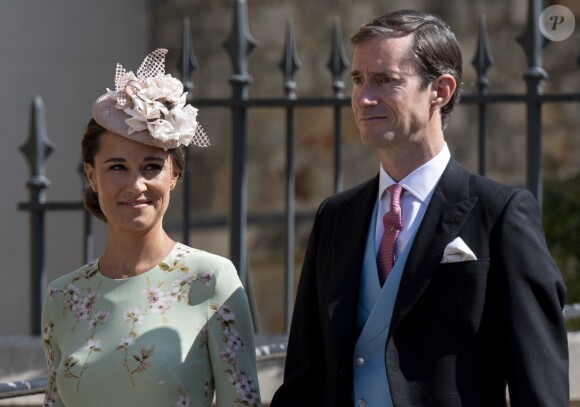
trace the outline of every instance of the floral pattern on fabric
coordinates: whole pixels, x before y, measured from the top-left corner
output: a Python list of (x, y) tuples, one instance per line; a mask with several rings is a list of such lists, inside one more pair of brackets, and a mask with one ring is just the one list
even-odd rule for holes
[[(72, 391), (68, 381), (73, 382), (75, 391), (92, 392), (94, 374), (90, 379), (85, 375), (101, 366), (101, 357), (106, 356), (107, 370), (115, 371), (114, 377), (126, 377), (131, 387), (149, 386), (150, 376), (141, 376), (153, 368), (150, 375), (164, 377), (155, 382), (165, 390), (168, 382), (176, 381), (173, 400), (164, 400), (162, 405), (192, 406), (192, 394), (205, 400), (202, 405), (211, 405), (216, 381), (227, 382), (231, 389), (229, 406), (261, 406), (252, 336), (249, 345), (247, 337), (251, 322), (246, 303), (241, 307), (238, 299), (231, 304), (216, 296), (223, 284), (230, 284), (231, 275), (220, 276), (219, 267), (194, 267), (196, 256), (208, 254), (177, 243), (171, 254), (155, 268), (133, 279), (119, 280), (107, 279), (98, 272), (98, 262), (93, 262), (51, 284), (43, 313), (43, 342), (49, 373), (49, 382), (43, 406), (60, 406), (59, 393), (64, 382), (68, 392)], [(167, 355), (156, 356), (162, 343), (143, 339), (153, 331), (169, 327), (171, 332), (180, 332), (181, 342), (199, 344), (183, 353), (187, 356), (195, 350), (201, 356), (186, 363), (195, 363), (201, 358), (212, 359), (199, 370), (204, 373), (203, 377), (194, 377), (202, 391), (196, 392), (180, 377), (171, 372), (180, 370), (182, 366), (166, 366)], [(74, 346), (59, 348), (64, 336), (75, 336)], [(211, 344), (210, 333), (212, 338), (217, 338), (217, 349)], [(240, 308), (244, 313), (241, 321), (236, 314)], [(175, 354), (172, 348), (165, 353)], [(241, 326), (246, 337), (239, 332)], [(212, 255), (212, 260), (222, 258)]]

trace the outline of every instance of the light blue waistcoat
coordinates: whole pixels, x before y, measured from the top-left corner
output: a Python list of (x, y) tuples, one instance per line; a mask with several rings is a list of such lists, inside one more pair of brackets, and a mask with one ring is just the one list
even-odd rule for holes
[(355, 406), (393, 407), (392, 400), (387, 380), (385, 356), (385, 347), (395, 301), (407, 256), (415, 236), (413, 235), (402, 254), (397, 260), (387, 280), (381, 289), (379, 282), (375, 251), (375, 225), (379, 205), (375, 205), (369, 229), (362, 268), (360, 292), (360, 298), (357, 311), (357, 321), (360, 334), (355, 345), (353, 364), (353, 393)]

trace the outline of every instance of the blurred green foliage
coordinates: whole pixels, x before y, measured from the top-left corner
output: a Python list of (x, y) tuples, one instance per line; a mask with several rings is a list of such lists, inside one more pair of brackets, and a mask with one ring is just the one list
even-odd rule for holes
[[(556, 171), (547, 171), (544, 178), (543, 191), (542, 220), (548, 246), (562, 274), (567, 287), (566, 304), (580, 303), (580, 173), (564, 177), (556, 175)], [(568, 320), (568, 330), (580, 330), (580, 319)]]

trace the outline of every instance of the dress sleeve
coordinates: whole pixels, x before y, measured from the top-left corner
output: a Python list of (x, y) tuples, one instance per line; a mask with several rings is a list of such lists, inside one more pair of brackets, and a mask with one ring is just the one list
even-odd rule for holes
[(229, 260), (225, 260), (216, 272), (215, 291), (211, 303), (209, 304), (212, 315), (208, 323), (208, 344), (216, 392), (216, 407), (248, 406), (261, 407), (261, 402), (257, 372), (253, 324), (248, 299), (234, 266)]
[(47, 365), (48, 381), (44, 396), (43, 407), (60, 407), (64, 405), (60, 399), (56, 385), (56, 370), (60, 362), (61, 357), (61, 353), (58, 347), (55, 333), (55, 329), (57, 322), (53, 316), (55, 315), (51, 295), (51, 287), (46, 294), (42, 310), (41, 325), (43, 344), (43, 349)]

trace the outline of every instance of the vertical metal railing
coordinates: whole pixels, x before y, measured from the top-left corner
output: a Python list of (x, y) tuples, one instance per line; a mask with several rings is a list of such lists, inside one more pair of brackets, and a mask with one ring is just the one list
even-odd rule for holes
[[(222, 227), (229, 224), (230, 256), (248, 290), (256, 318), (256, 331), (260, 330), (257, 306), (254, 302), (248, 266), (246, 231), (248, 222), (282, 222), (285, 228), (284, 279), (284, 325), (287, 332), (291, 315), (293, 296), (295, 222), (299, 219), (312, 218), (313, 213), (295, 214), (294, 141), (296, 108), (325, 108), (333, 110), (334, 144), (334, 192), (342, 189), (342, 109), (350, 107), (350, 99), (344, 95), (343, 73), (348, 64), (344, 54), (339, 19), (335, 18), (332, 31), (331, 53), (328, 64), (332, 79), (333, 96), (328, 98), (320, 97), (297, 97), (294, 75), (300, 65), (295, 44), (293, 24), (289, 20), (286, 27), (286, 45), (280, 66), (283, 72), (284, 98), (249, 99), (248, 94), (251, 78), (247, 68), (250, 53), (258, 44), (250, 35), (246, 0), (234, 0), (233, 30), (224, 46), (232, 61), (232, 73), (229, 79), (232, 89), (231, 97), (224, 99), (209, 99), (195, 98), (195, 107), (225, 107), (231, 110), (232, 145), (231, 178), (230, 192), (231, 200), (228, 216), (210, 221), (191, 215), (191, 178), (188, 170), (184, 175), (183, 212), (180, 227), (187, 245), (191, 229), (198, 225)], [(524, 33), (518, 40), (525, 50), (529, 66), (524, 72), (524, 79), (528, 85), (526, 94), (489, 94), (487, 71), (493, 63), (487, 38), (487, 29), (484, 15), (480, 19), (478, 47), (473, 62), (478, 75), (478, 93), (462, 95), (461, 104), (477, 104), (479, 119), (478, 141), (479, 151), (479, 172), (486, 173), (487, 107), (495, 103), (518, 103), (527, 105), (527, 187), (534, 193), (541, 207), (541, 107), (543, 103), (580, 102), (580, 92), (549, 94), (541, 93), (541, 83), (547, 77), (541, 65), (543, 41), (537, 24), (541, 0), (529, 0), (528, 23)], [(248, 217), (246, 167), (247, 111), (252, 108), (285, 109), (286, 176), (284, 213), (279, 216), (255, 215)], [(54, 147), (47, 137), (42, 100), (38, 96), (33, 99), (29, 138), (21, 148), (30, 165), (31, 177), (27, 184), (30, 193), (29, 202), (19, 203), (19, 209), (30, 212), (31, 333), (38, 334), (43, 291), (46, 285), (45, 266), (45, 214), (53, 210), (83, 210), (83, 202), (46, 202), (46, 191), (51, 185), (44, 172), (47, 159)], [(182, 77), (190, 102), (194, 100), (191, 76), (197, 66), (191, 41), (190, 21), (187, 17), (183, 22), (182, 51), (180, 67)], [(85, 212), (84, 243), (84, 261), (92, 259), (92, 216)]]
[[(31, 174), (27, 186), (30, 192), (29, 201), (19, 203), (18, 209), (30, 212), (29, 230), (30, 264), (30, 334), (39, 336), (41, 329), (41, 310), (47, 284), (45, 251), (46, 245), (45, 226), (46, 214), (51, 211), (70, 211), (83, 209), (83, 201), (63, 202), (47, 202), (46, 193), (51, 184), (46, 175), (46, 161), (56, 147), (48, 140), (44, 104), (40, 96), (36, 95), (31, 103), (29, 134), (28, 139), (20, 148), (28, 162)], [(83, 259), (86, 263), (92, 255), (92, 245), (93, 241), (91, 216), (85, 213), (84, 219), (83, 242)]]
[(32, 103), (31, 110), (29, 139), (20, 148), (29, 162), (31, 177), (27, 184), (30, 194), (29, 205), (28, 209), (30, 213), (30, 247), (32, 255), (30, 257), (31, 276), (30, 283), (31, 308), (30, 329), (35, 335), (40, 329), (40, 314), (37, 310), (41, 309), (43, 298), (43, 292), (46, 286), (45, 251), (45, 211), (43, 207), (46, 201), (46, 189), (50, 187), (50, 182), (46, 176), (46, 160), (55, 148), (48, 138), (46, 127), (44, 104), (41, 97), (36, 95)]
[[(231, 171), (231, 184), (230, 188), (231, 194), (230, 217), (230, 256), (232, 261), (237, 268), (243, 283), (247, 284), (248, 265), (246, 235), (247, 225), (247, 188), (246, 165), (246, 107), (240, 104), (234, 104), (232, 108), (232, 147), (233, 153)], [(235, 0), (233, 27), (231, 35), (224, 45), (232, 61), (233, 71), (229, 80), (232, 87), (232, 102), (244, 101), (248, 99), (248, 89), (252, 79), (247, 70), (249, 53), (256, 47), (257, 41), (250, 35), (246, 4), (245, 0)]]
[[(478, 41), (476, 53), (472, 60), (472, 64), (475, 68), (477, 73), (478, 79), (477, 83), (479, 95), (487, 95), (488, 91), (489, 81), (487, 77), (487, 71), (494, 62), (489, 49), (486, 20), (485, 15), (481, 15), (479, 22)], [(487, 104), (481, 100), (478, 103), (478, 170), (479, 174), (485, 176), (487, 171)]]
[[(191, 30), (189, 18), (184, 18), (183, 22), (182, 39), (182, 43), (180, 59), (180, 66), (181, 78), (184, 85), (184, 89), (187, 93), (188, 103), (191, 103), (193, 96), (193, 83), (191, 79), (193, 72), (197, 69), (198, 64), (193, 51)], [(191, 221), (190, 211), (191, 203), (192, 176), (189, 170), (191, 166), (191, 156), (189, 150), (185, 148), (185, 166), (183, 178), (183, 188), (182, 217), (184, 225), (189, 225)], [(189, 227), (182, 227), (182, 241), (185, 245), (189, 245), (190, 241), (190, 231)]]
[[(339, 18), (337, 16), (334, 20), (332, 40), (332, 52), (328, 63), (328, 67), (332, 74), (333, 80), (333, 90), (335, 99), (344, 99), (344, 84), (342, 77), (344, 71), (348, 65), (344, 52), (342, 40), (342, 35)], [(333, 109), (334, 129), (334, 193), (339, 192), (342, 188), (342, 127), (341, 123), (342, 119), (342, 113), (340, 105), (335, 105)]]
[[(284, 328), (287, 333), (289, 331), (291, 319), (291, 311), (293, 307), (294, 275), (295, 231), (295, 186), (294, 135), (294, 106), (286, 106), (286, 143), (285, 147), (286, 153), (285, 210), (284, 218), (285, 230), (284, 275), (285, 290), (284, 295)], [(294, 79), (295, 73), (301, 66), (296, 50), (294, 32), (294, 28), (292, 22), (288, 21), (286, 27), (285, 47), (282, 61), (279, 63), (284, 76), (284, 81), (285, 95), (288, 100), (297, 100), (296, 87), (296, 83)]]
[(529, 0), (527, 27), (524, 32), (517, 40), (522, 45), (528, 61), (528, 66), (525, 70), (523, 75), (527, 85), (527, 137), (527, 158), (526, 179), (527, 187), (537, 199), (541, 212), (542, 206), (542, 176), (541, 172), (542, 164), (541, 150), (542, 146), (541, 135), (541, 101), (537, 96), (541, 94), (542, 82), (547, 78), (547, 74), (541, 66), (542, 62), (543, 48), (547, 42), (539, 30), (538, 23), (542, 4), (541, 0)]

